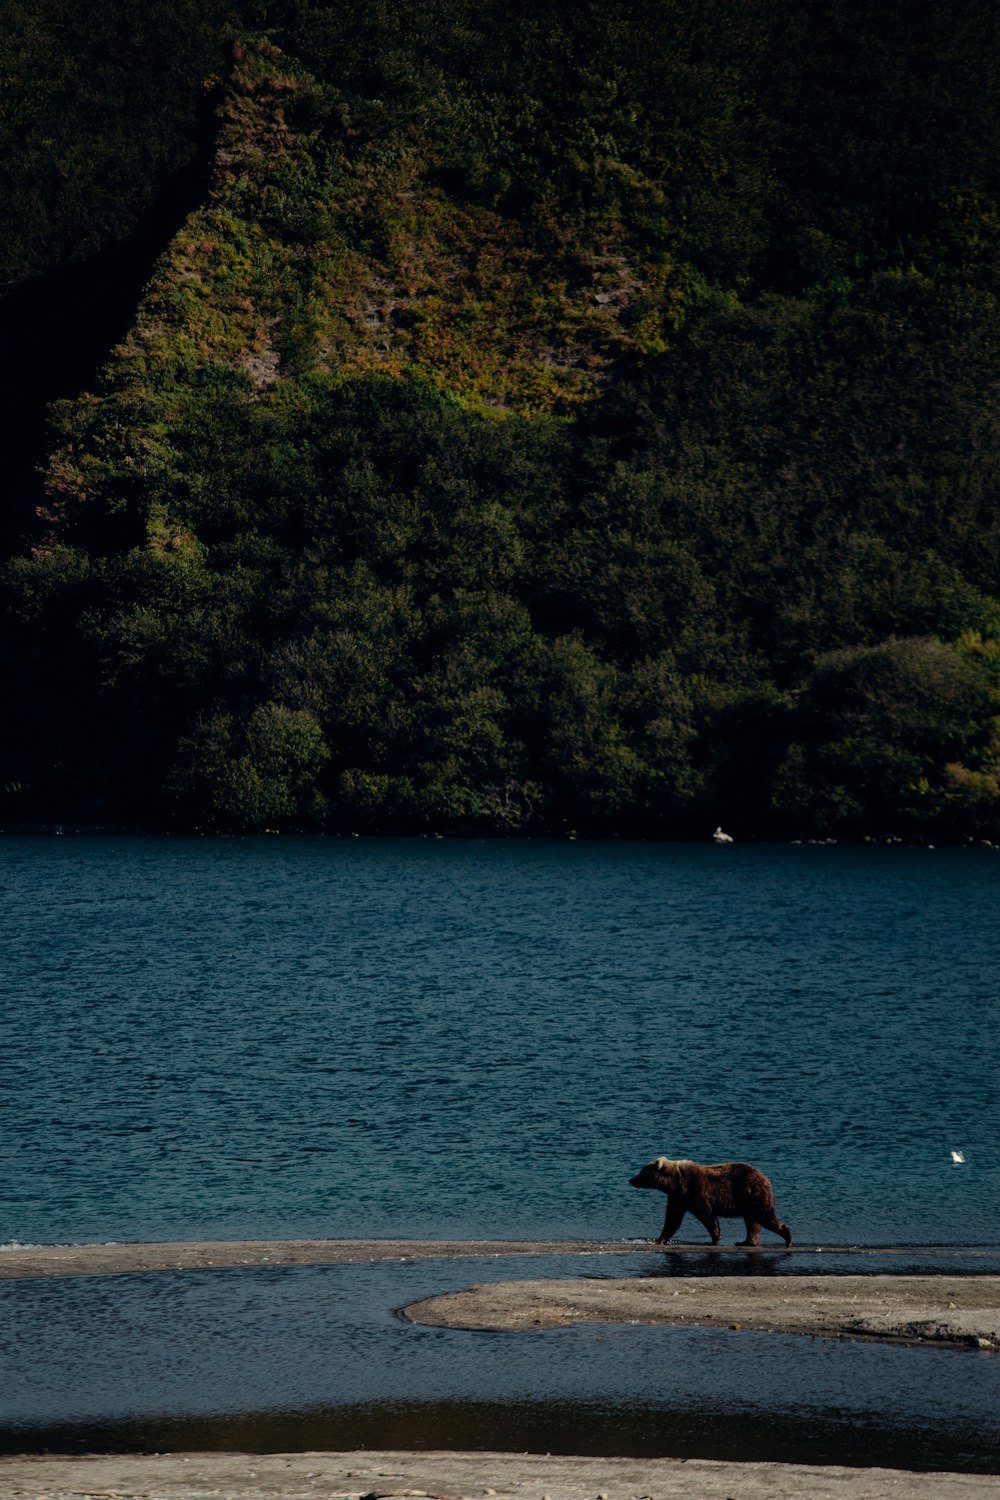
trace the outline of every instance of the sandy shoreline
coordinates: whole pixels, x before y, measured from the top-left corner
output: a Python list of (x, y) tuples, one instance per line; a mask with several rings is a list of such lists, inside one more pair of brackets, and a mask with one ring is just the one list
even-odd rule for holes
[(390, 1497), (428, 1497), (432, 1500), (738, 1500), (924, 1500), (995, 1500), (1000, 1493), (1000, 1477), (768, 1463), (743, 1464), (696, 1459), (586, 1458), (504, 1453), (380, 1452), (365, 1450), (351, 1453), (203, 1454), (0, 1459), (0, 1497), (4, 1500), (210, 1500), (386, 1500)]

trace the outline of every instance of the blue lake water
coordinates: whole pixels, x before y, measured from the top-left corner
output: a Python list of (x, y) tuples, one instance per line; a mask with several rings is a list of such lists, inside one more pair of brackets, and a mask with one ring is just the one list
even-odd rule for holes
[[(629, 1189), (626, 1179), (653, 1154), (749, 1160), (769, 1173), (798, 1244), (1000, 1248), (1000, 1100), (996, 1040), (1000, 855), (984, 850), (304, 839), (43, 838), (0, 837), (0, 1108), (0, 1243), (302, 1236), (641, 1238), (658, 1233), (664, 1199)], [(580, 1329), (524, 1338), (408, 1328), (392, 1314), (405, 1301), (485, 1276), (473, 1263), (21, 1282), (2, 1285), (0, 1439), (150, 1446), (352, 1446), (355, 1441), (700, 1453), (827, 1458), (1000, 1469), (1000, 1358), (694, 1330)], [(538, 1262), (497, 1262), (490, 1276), (541, 1275)], [(704, 1238), (689, 1220), (681, 1238)]]
[(1000, 1071), (997, 1066), (1000, 857), (989, 851), (356, 840), (32, 838), (0, 838), (0, 915), (5, 997), (0, 1023), (3, 1126), (0, 1243), (315, 1235), (634, 1237), (658, 1233), (664, 1199), (629, 1189), (626, 1179), (653, 1154), (753, 1161), (770, 1175), (797, 1242), (1000, 1244)]

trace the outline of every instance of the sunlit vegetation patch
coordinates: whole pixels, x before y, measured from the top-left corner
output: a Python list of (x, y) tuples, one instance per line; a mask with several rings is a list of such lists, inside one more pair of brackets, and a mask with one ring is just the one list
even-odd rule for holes
[[(200, 368), (216, 362), (247, 374), (258, 389), (309, 371), (418, 375), (466, 402), (526, 411), (565, 413), (595, 395), (616, 360), (659, 335), (657, 318), (639, 315), (636, 334), (623, 318), (640, 286), (621, 252), (544, 242), (527, 225), (493, 208), (452, 197), (436, 181), (437, 145), (400, 124), (379, 100), (354, 105), (298, 70), (268, 41), (241, 42), (223, 105), (210, 202), (191, 217), (160, 262), (132, 334), (105, 375), (109, 392), (129, 385), (184, 386), (198, 381)], [(453, 107), (447, 97), (426, 102), (430, 115)]]

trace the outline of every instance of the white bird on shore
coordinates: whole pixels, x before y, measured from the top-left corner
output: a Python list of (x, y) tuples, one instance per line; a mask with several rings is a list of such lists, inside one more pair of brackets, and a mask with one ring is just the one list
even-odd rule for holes
[(956, 1164), (961, 1164), (965, 1162), (965, 1158), (964, 1153), (960, 1150), (953, 1149), (950, 1153), (952, 1162)]
[(724, 832), (719, 825), (712, 836), (714, 842), (718, 844), (730, 844), (734, 841), (732, 836)]

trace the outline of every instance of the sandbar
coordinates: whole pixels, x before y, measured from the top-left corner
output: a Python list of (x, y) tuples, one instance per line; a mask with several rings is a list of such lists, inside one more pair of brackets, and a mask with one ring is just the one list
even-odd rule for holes
[(72, 1276), (288, 1265), (307, 1265), (522, 1255), (607, 1254), (643, 1253), (652, 1249), (650, 1242), (534, 1241), (491, 1240), (303, 1239), (291, 1240), (185, 1241), (24, 1246), (14, 1245), (0, 1249), (0, 1278), (48, 1276)]
[(472, 1330), (531, 1331), (588, 1321), (717, 1327), (759, 1331), (958, 1345), (992, 1351), (1000, 1350), (1000, 1276), (932, 1275), (759, 1276), (553, 1279), (479, 1284), (411, 1304), (404, 1313), (412, 1322)]
[(11, 1245), (0, 1247), (0, 1278), (118, 1274), (263, 1266), (328, 1264), (484, 1257), (539, 1256), (627, 1256), (700, 1255), (743, 1259), (773, 1256), (848, 1255), (875, 1259), (901, 1256), (946, 1262), (950, 1259), (981, 1260), (986, 1264), (1000, 1263), (1000, 1254), (996, 1250), (954, 1247), (922, 1248), (887, 1246), (764, 1246), (749, 1251), (741, 1247), (671, 1242), (666, 1248), (650, 1240), (589, 1240), (349, 1239), (312, 1239), (286, 1240), (183, 1241), (52, 1245)]

